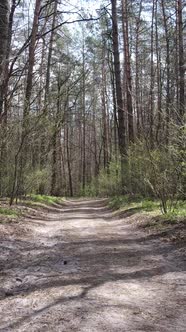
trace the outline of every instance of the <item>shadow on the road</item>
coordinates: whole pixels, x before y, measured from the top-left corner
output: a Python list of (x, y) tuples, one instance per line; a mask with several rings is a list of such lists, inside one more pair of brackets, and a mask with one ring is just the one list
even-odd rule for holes
[[(55, 288), (75, 285), (82, 286), (82, 290), (79, 295), (71, 296), (65, 298), (61, 296), (51, 303), (7, 325), (0, 329), (1, 332), (20, 327), (24, 323), (32, 318), (57, 305), (86, 298), (90, 290), (95, 289), (109, 282), (118, 281), (123, 281), (125, 282), (134, 280), (150, 282), (153, 277), (162, 275), (171, 272), (177, 272), (185, 270), (184, 258), (177, 261), (177, 257), (174, 253), (176, 247), (172, 245), (162, 243), (153, 236), (136, 235), (134, 229), (134, 233), (130, 232), (124, 239), (118, 232), (112, 233), (85, 235), (81, 237), (78, 235), (64, 243), (65, 233), (54, 237), (54, 245), (48, 247), (46, 244), (36, 243), (20, 240), (10, 239), (6, 242), (4, 238), (0, 239), (3, 249), (10, 252), (9, 257), (7, 261), (0, 261), (0, 269), (8, 275), (11, 270), (11, 276), (13, 271), (20, 271), (20, 278), (26, 274), (37, 275), (36, 271), (44, 276), (30, 281), (24, 282), (24, 276), (21, 284), (11, 289), (12, 296), (25, 296), (37, 291), (41, 291), (55, 287)], [(79, 209), (74, 209), (75, 203), (71, 210), (66, 211), (66, 214), (75, 212), (80, 213)], [(71, 271), (71, 266), (78, 266), (76, 271)], [(71, 219), (82, 219), (82, 216), (72, 217), (71, 215)], [(108, 230), (112, 228), (112, 223), (108, 222)], [(42, 219), (46, 222), (54, 220), (49, 218)], [(171, 254), (171, 261), (170, 263), (167, 256)], [(161, 257), (157, 264), (156, 256)], [(67, 264), (63, 265), (64, 259), (67, 260)], [(124, 272), (127, 268), (132, 271)], [(88, 211), (82, 211), (90, 213), (91, 207)], [(25, 259), (25, 252), (27, 255)]]

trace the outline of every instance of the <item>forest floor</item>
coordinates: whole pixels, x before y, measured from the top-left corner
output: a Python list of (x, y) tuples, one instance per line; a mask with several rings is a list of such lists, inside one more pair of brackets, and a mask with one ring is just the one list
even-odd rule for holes
[(25, 210), (25, 216), (18, 222), (4, 223), (0, 224), (0, 331), (39, 332), (105, 332), (131, 332), (135, 331), (172, 332), (185, 332), (186, 322), (186, 314), (185, 310), (186, 300), (186, 276), (184, 272), (186, 265), (184, 242), (175, 242), (163, 239), (158, 235), (139, 227), (139, 222), (143, 215), (133, 214), (118, 216), (108, 209), (104, 200), (72, 200), (66, 202), (64, 206), (56, 205), (50, 207), (44, 206), (39, 209), (31, 207)]

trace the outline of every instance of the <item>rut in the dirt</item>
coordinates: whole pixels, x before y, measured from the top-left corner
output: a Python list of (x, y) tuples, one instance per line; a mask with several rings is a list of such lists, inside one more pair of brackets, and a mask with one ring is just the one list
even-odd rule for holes
[(185, 271), (184, 249), (161, 241), (140, 231), (130, 222), (138, 217), (134, 215), (121, 219), (111, 218), (112, 212), (107, 209), (105, 200), (83, 201), (68, 201), (65, 207), (47, 208), (28, 216), (23, 224), (19, 225), (19, 232), (1, 237), (0, 280), (1, 284), (0, 297), (0, 331), (54, 332), (63, 331), (68, 332), (72, 331), (81, 332), (125, 331), (184, 332), (186, 324), (186, 316), (184, 312), (185, 296), (184, 290), (185, 282)]

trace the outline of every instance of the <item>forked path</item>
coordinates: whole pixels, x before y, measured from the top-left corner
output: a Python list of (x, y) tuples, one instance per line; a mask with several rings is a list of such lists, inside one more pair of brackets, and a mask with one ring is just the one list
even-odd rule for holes
[(106, 331), (113, 332), (151, 331), (156, 332), (186, 332), (185, 296), (184, 249), (154, 238), (146, 233), (140, 232), (130, 224), (130, 219), (113, 219), (103, 200), (85, 201), (69, 201), (65, 207), (57, 207), (28, 217), (25, 222), (28, 232), (1, 238), (0, 253), (0, 331), (39, 332), (102, 332)]

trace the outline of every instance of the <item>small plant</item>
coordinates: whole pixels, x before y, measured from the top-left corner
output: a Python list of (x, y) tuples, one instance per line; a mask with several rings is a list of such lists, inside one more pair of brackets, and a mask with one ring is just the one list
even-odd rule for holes
[(154, 201), (149, 199), (148, 201), (148, 199), (144, 199), (141, 203), (142, 207), (142, 210), (146, 211), (150, 211), (149, 212), (160, 208), (160, 202), (158, 201)]

